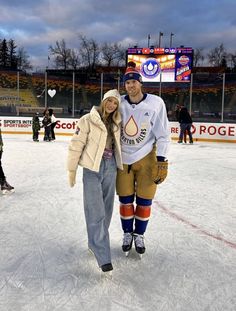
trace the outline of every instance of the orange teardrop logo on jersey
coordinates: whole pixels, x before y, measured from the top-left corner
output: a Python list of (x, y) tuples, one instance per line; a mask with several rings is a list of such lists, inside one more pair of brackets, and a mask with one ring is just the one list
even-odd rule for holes
[(124, 128), (124, 130), (127, 135), (132, 137), (133, 136), (137, 135), (138, 131), (138, 127), (135, 121), (132, 116), (131, 116), (129, 120), (127, 122)]

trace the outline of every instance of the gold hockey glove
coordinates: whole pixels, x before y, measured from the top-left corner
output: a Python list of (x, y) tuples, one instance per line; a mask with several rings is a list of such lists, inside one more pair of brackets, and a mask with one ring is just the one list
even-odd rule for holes
[(160, 184), (166, 179), (168, 171), (168, 161), (163, 161), (165, 162), (159, 161), (157, 163), (157, 175), (155, 179), (154, 178), (154, 182), (157, 184)]

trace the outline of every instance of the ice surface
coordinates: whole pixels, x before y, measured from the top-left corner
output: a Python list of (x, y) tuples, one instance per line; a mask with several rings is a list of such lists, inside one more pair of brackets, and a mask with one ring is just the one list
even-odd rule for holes
[(114, 270), (112, 279), (102, 278), (94, 258), (88, 251), (82, 199), (82, 169), (78, 170), (76, 186), (72, 189), (68, 187), (66, 168), (66, 158), (69, 138), (58, 136), (56, 142), (32, 142), (30, 136), (3, 134), (4, 150), (2, 162), (8, 180), (16, 189), (15, 194), (0, 196), (0, 311), (77, 311), (83, 310), (182, 311), (234, 311), (236, 306), (236, 144), (196, 143), (192, 145), (180, 145), (172, 142), (169, 157), (170, 167), (168, 179), (158, 189), (153, 205), (151, 218), (145, 237), (147, 251), (141, 261), (133, 250), (127, 259), (121, 249), (122, 233), (120, 225), (118, 202), (116, 197), (113, 217), (110, 229), (112, 254)]

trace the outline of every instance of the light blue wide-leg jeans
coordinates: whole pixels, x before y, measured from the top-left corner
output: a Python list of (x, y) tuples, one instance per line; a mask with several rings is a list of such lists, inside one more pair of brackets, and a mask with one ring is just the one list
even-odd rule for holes
[(113, 211), (117, 168), (114, 156), (110, 159), (102, 159), (100, 166), (99, 172), (95, 172), (85, 168), (83, 170), (83, 182), (84, 204), (84, 210), (88, 236), (88, 246), (93, 252), (97, 260), (99, 267), (104, 264), (111, 263), (110, 241), (109, 236), (109, 227)]

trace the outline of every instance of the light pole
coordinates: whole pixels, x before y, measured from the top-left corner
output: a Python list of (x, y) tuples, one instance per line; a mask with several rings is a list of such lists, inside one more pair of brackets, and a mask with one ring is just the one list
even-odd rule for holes
[(172, 38), (174, 35), (171, 31), (170, 38), (170, 49), (172, 46)]
[(159, 32), (159, 49), (161, 45), (161, 37), (164, 35), (163, 32)]
[(47, 107), (47, 68), (45, 71), (45, 89), (44, 87), (45, 91), (45, 110)]
[(150, 45), (150, 40), (151, 38), (149, 33), (148, 36), (148, 49)]

